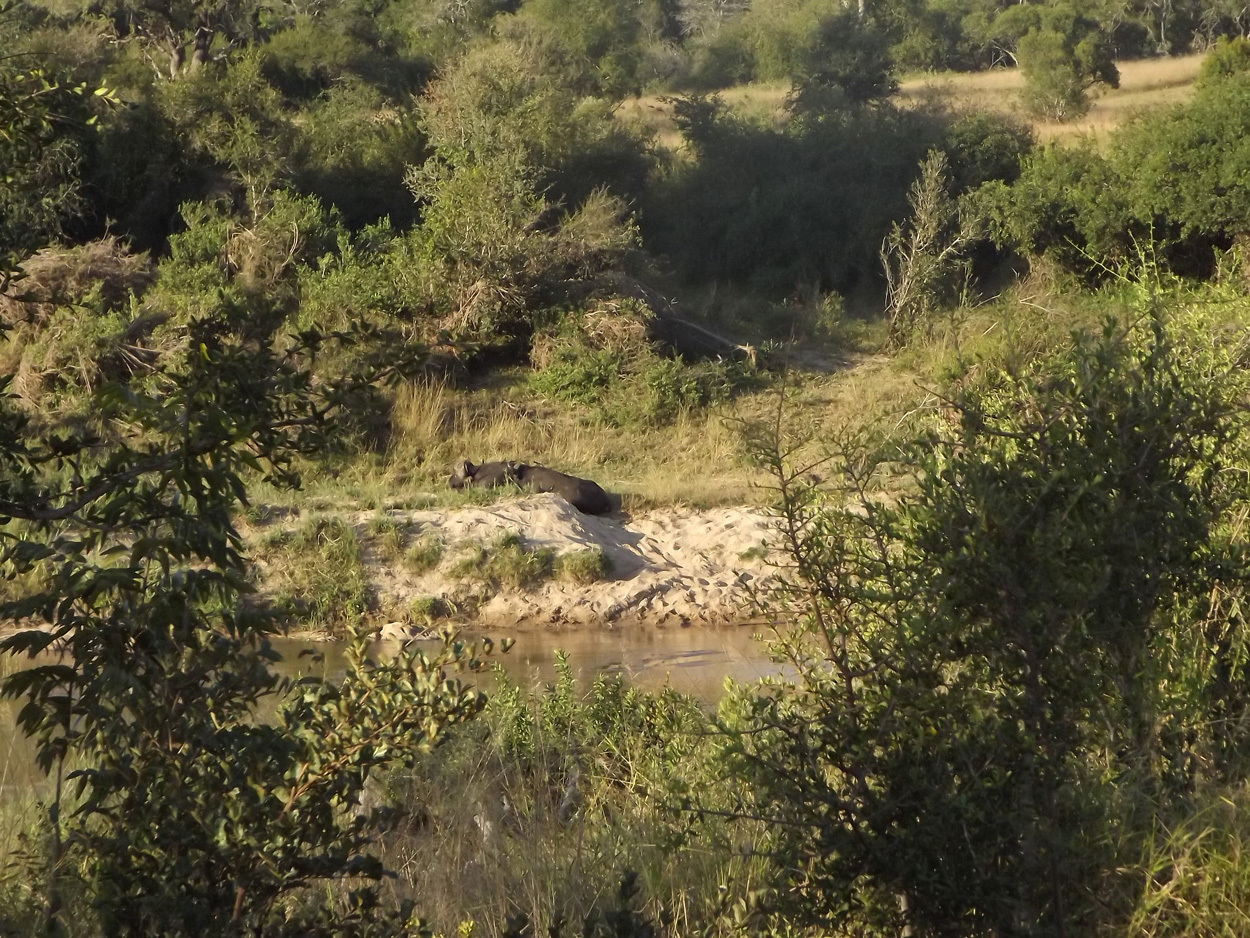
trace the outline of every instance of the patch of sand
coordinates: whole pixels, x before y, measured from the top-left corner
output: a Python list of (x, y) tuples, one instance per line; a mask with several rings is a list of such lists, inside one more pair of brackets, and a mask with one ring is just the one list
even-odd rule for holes
[[(482, 506), (447, 510), (392, 510), (386, 514), (404, 528), (409, 542), (418, 538), (437, 538), (445, 547), (438, 567), (418, 574), (406, 569), (402, 559), (386, 560), (365, 552), (366, 569), (382, 609), (394, 609), (426, 595), (445, 599), (452, 608), (464, 607), (465, 583), (448, 573), (473, 545), (489, 546), (505, 534), (516, 533), (527, 550), (549, 548), (558, 555), (600, 547), (612, 563), (607, 579), (585, 585), (554, 577), (527, 590), (503, 588), (474, 596), (473, 624), (492, 628), (583, 627), (638, 623), (660, 626), (728, 623), (750, 617), (753, 593), (776, 571), (763, 548), (776, 537), (776, 519), (754, 508), (661, 509), (624, 516), (599, 517), (582, 514), (555, 494), (538, 494)], [(362, 532), (377, 514), (362, 514), (351, 519)], [(403, 624), (391, 623), (389, 637), (402, 637)]]

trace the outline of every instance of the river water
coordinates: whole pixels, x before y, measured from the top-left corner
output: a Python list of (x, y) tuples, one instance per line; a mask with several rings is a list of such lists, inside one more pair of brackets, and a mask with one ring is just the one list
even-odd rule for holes
[[(601, 673), (619, 673), (632, 684), (654, 691), (668, 686), (712, 704), (722, 695), (725, 678), (746, 683), (780, 669), (770, 660), (766, 646), (752, 636), (759, 630), (750, 626), (721, 627), (588, 629), (564, 632), (526, 631), (513, 636), (517, 641), (509, 653), (492, 655), (516, 681), (537, 686), (554, 678), (556, 651), (564, 650), (576, 675), (587, 681)], [(34, 765), (32, 745), (14, 726), (22, 701), (0, 699), (0, 798), (44, 788), (46, 783)], [(274, 640), (274, 645), (284, 658), (277, 670), (291, 676), (312, 671), (332, 676), (343, 672), (345, 645), (334, 642), (312, 644), (297, 637)], [(324, 661), (318, 665), (299, 652), (310, 647), (322, 654)], [(379, 642), (374, 649), (379, 656), (393, 651), (395, 646)], [(480, 681), (488, 693), (491, 677), (483, 674)]]

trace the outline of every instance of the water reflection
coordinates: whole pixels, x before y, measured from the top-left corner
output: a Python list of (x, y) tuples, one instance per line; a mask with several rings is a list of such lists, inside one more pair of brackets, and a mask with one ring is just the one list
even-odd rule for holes
[[(516, 681), (535, 685), (554, 680), (556, 651), (566, 651), (575, 674), (586, 681), (603, 672), (623, 674), (632, 685), (655, 691), (667, 685), (712, 704), (721, 697), (726, 676), (742, 683), (778, 671), (779, 666), (769, 660), (766, 646), (752, 637), (757, 630), (749, 626), (718, 628), (655, 629), (639, 627), (614, 630), (591, 629), (565, 632), (523, 632), (515, 635), (516, 643), (509, 653), (492, 655)], [(48, 781), (35, 769), (33, 744), (16, 730), (15, 721), (23, 700), (0, 699), (0, 794), (46, 789)], [(332, 677), (345, 671), (344, 644), (332, 642), (314, 644), (295, 637), (274, 640), (275, 647), (284, 657), (277, 670), (291, 676), (313, 673)], [(490, 674), (465, 676), (489, 692)], [(374, 650), (380, 657), (394, 652), (395, 644), (378, 642)], [(321, 654), (320, 663), (300, 652), (309, 648)], [(25, 662), (9, 663), (9, 670), (21, 669)]]
[[(554, 680), (556, 651), (565, 651), (576, 676), (588, 680), (600, 673), (622, 674), (633, 685), (655, 691), (667, 685), (712, 704), (722, 695), (725, 677), (744, 683), (779, 670), (769, 659), (766, 646), (753, 637), (757, 629), (747, 626), (720, 628), (585, 630), (562, 632), (525, 632), (515, 635), (516, 645), (506, 654), (495, 653), (490, 660), (498, 661), (514, 680), (535, 685)], [(285, 673), (339, 674), (345, 669), (343, 644), (327, 643), (316, 648), (324, 655), (324, 664), (318, 666), (299, 658), (299, 651), (307, 646), (297, 638), (278, 640), (274, 644), (284, 657), (282, 668)], [(377, 643), (374, 652), (384, 656), (398, 647), (392, 643)]]

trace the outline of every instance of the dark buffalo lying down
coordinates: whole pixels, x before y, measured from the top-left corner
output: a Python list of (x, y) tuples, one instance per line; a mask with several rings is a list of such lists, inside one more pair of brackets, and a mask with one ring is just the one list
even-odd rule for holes
[(449, 482), (451, 488), (478, 487), (491, 487), (513, 484), (541, 493), (551, 492), (559, 495), (584, 514), (604, 514), (612, 511), (612, 504), (606, 492), (596, 482), (568, 475), (546, 467), (507, 461), (486, 462), (477, 466), (465, 458), (457, 464)]

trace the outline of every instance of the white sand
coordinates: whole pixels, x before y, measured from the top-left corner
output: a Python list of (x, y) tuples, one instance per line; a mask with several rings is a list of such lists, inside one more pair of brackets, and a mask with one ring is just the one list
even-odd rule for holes
[[(381, 609), (400, 610), (417, 597), (432, 596), (445, 599), (452, 608), (472, 609), (471, 622), (491, 627), (552, 628), (608, 626), (629, 623), (669, 626), (739, 622), (752, 615), (751, 594), (775, 571), (760, 550), (776, 535), (775, 520), (762, 510), (746, 508), (666, 509), (625, 516), (596, 517), (582, 514), (556, 495), (540, 494), (499, 502), (490, 506), (442, 510), (394, 510), (386, 513), (406, 528), (407, 544), (420, 537), (440, 539), (445, 550), (437, 568), (417, 575), (406, 569), (403, 560), (385, 560), (366, 552), (365, 563)], [(584, 586), (555, 577), (528, 590), (501, 589), (498, 593), (476, 582), (451, 577), (448, 572), (475, 544), (488, 547), (506, 533), (517, 533), (526, 549), (551, 548), (557, 555), (601, 547), (612, 563), (606, 580)], [(402, 637), (407, 626), (397, 622), (387, 627), (387, 637)], [(362, 533), (375, 514), (361, 514), (352, 518)]]

